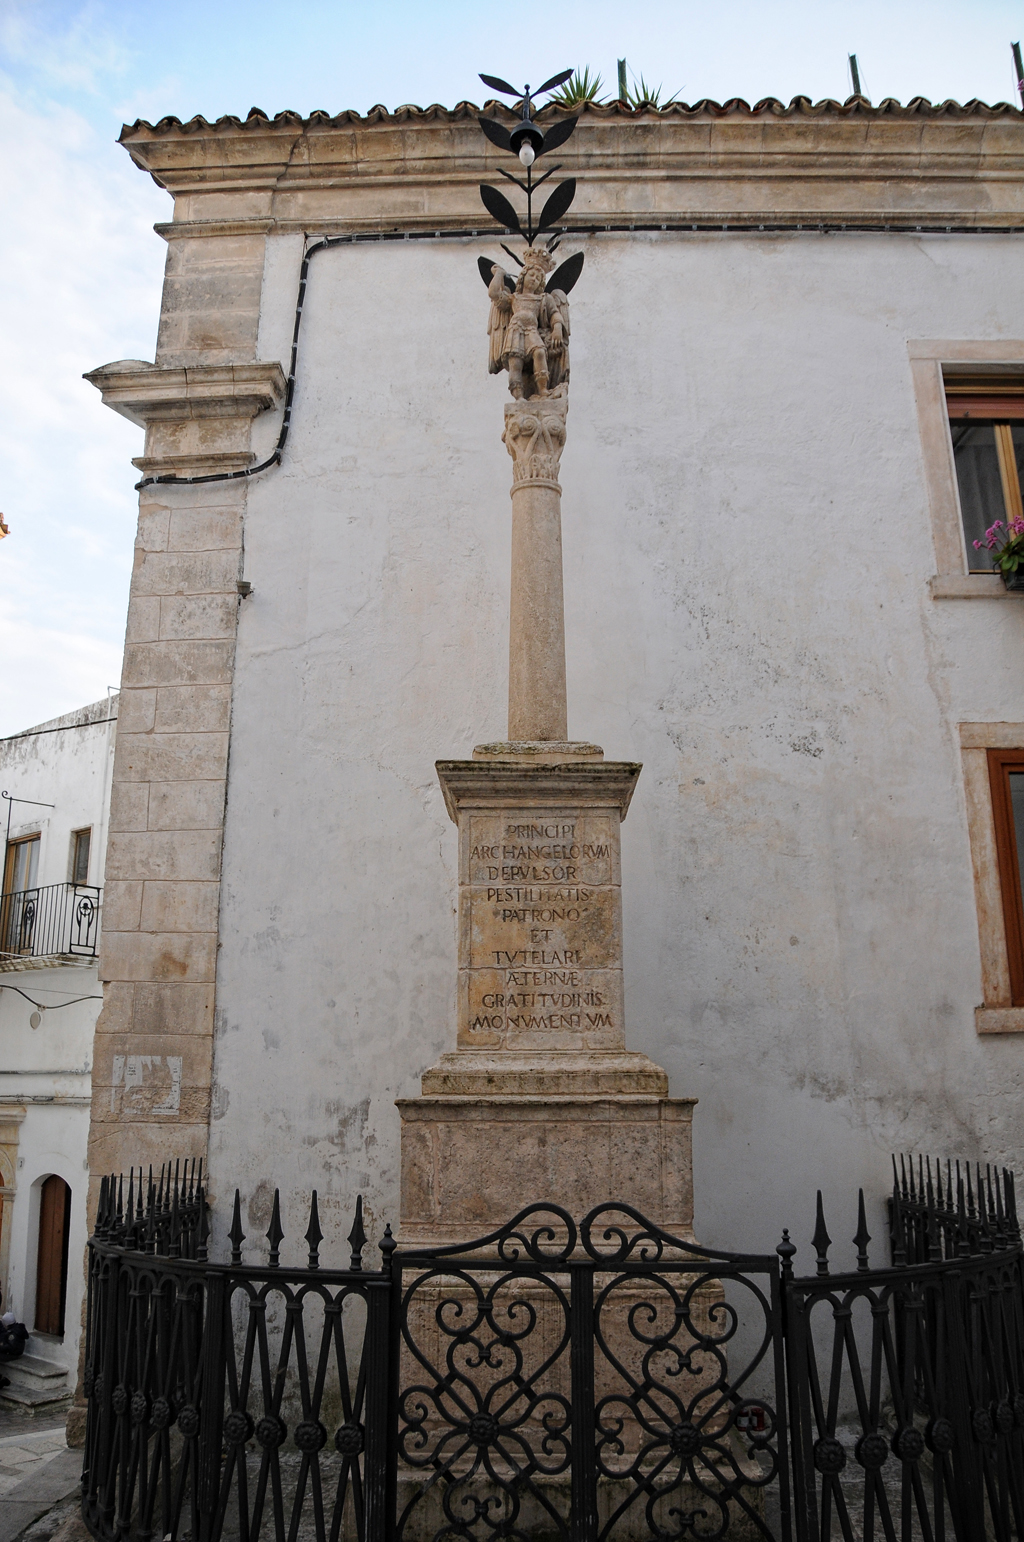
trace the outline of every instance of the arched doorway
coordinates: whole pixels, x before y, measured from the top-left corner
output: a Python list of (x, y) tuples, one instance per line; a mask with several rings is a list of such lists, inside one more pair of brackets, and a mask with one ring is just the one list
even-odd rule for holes
[(71, 1195), (70, 1187), (58, 1175), (51, 1175), (42, 1183), (40, 1197), (38, 1255), (36, 1285), (35, 1331), (60, 1336), (64, 1333)]

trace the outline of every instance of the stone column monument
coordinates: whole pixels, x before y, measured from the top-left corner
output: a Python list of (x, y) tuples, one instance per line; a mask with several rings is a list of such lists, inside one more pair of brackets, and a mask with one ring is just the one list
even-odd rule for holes
[(477, 746), (471, 760), (436, 763), (446, 806), (459, 831), (457, 1046), (423, 1074), (421, 1096), (399, 1101), (402, 1120), (401, 1240), (412, 1244), (459, 1242), (489, 1232), (530, 1202), (554, 1201), (579, 1216), (602, 1201), (627, 1201), (676, 1235), (692, 1236), (691, 1118), (694, 1099), (669, 1098), (665, 1070), (626, 1046), (622, 960), (620, 832), (642, 766), (605, 760), (600, 747), (567, 738), (559, 467), (568, 410), (569, 304), (560, 277), (575, 281), (583, 260), (570, 258), (546, 284), (554, 260), (530, 242), (515, 282), (495, 264), (489, 273), (491, 372), (507, 369), (512, 400), (506, 404), (504, 441), (513, 461), (508, 740)]

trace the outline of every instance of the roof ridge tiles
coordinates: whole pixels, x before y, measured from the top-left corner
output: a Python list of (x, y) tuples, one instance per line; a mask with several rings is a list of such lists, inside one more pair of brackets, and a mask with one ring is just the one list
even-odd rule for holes
[[(904, 103), (888, 96), (875, 105), (862, 96), (849, 97), (843, 102), (830, 98), (813, 101), (809, 96), (797, 95), (787, 104), (775, 97), (765, 97), (752, 104), (736, 96), (723, 103), (706, 97), (694, 103), (673, 102), (660, 109), (648, 105), (636, 109), (621, 101), (585, 104), (568, 109), (549, 103), (544, 110), (580, 112), (584, 118), (640, 120), (708, 117), (837, 118), (958, 117), (1024, 118), (1023, 110), (1006, 101), (988, 104), (974, 98), (963, 104), (949, 98), (937, 104), (920, 95)], [(123, 126), (119, 138), (121, 143), (138, 135), (200, 134), (206, 132), (263, 132), (266, 128), (335, 127), (416, 121), (457, 122), (473, 118), (484, 109), (465, 99), (451, 109), (435, 102), (424, 109), (415, 104), (403, 104), (392, 111), (377, 103), (365, 115), (351, 108), (332, 115), (320, 108), (305, 116), (291, 109), (270, 115), (258, 108), (251, 108), (245, 120), (235, 115), (223, 115), (212, 122), (200, 114), (184, 121), (173, 115), (164, 116), (154, 124), (142, 118)], [(505, 103), (486, 101), (483, 108), (513, 116)]]

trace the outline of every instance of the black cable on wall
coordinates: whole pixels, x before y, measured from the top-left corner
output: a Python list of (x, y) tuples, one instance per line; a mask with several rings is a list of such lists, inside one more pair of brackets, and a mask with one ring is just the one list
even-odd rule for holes
[[(186, 477), (169, 474), (145, 477), (134, 485), (138, 492), (152, 485), (193, 485), (247, 479), (280, 464), (289, 433), (295, 384), (299, 338), (309, 267), (314, 255), (331, 247), (414, 240), (455, 240), (476, 239), (492, 234), (478, 229), (461, 229), (446, 231), (373, 231), (319, 238), (305, 248), (301, 264), (283, 416), (279, 436), (271, 455), (255, 466), (233, 471)], [(863, 234), (1024, 235), (1024, 226), (961, 226), (888, 222), (724, 222), (707, 220), (701, 221), (558, 227), (562, 235), (588, 236), (627, 233), (733, 233)]]

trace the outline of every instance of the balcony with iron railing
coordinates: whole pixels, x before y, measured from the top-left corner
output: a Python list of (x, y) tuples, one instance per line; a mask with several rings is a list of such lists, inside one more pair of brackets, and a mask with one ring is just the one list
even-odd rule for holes
[(0, 894), (0, 971), (29, 967), (44, 967), (46, 963), (86, 962), (97, 957), (101, 890), (97, 886), (67, 882)]

